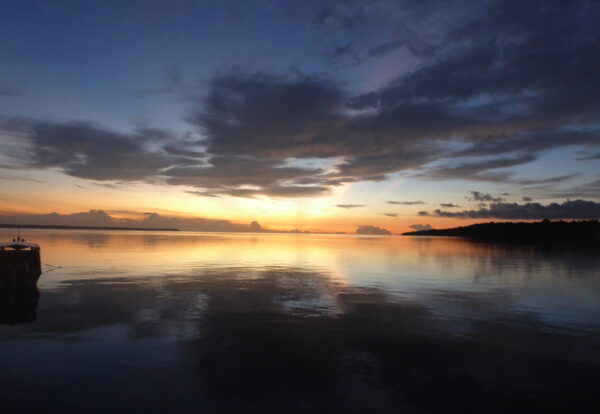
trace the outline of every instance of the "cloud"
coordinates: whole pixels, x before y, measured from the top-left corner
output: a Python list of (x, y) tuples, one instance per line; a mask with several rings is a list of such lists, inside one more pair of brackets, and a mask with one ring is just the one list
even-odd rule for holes
[(576, 158), (576, 160), (600, 160), (600, 152), (593, 154)]
[(368, 235), (391, 235), (391, 233), (387, 230), (383, 228), (381, 228), (374, 226), (369, 225), (365, 226), (361, 226), (357, 227), (356, 232), (357, 234)]
[(71, 226), (112, 227), (141, 228), (175, 228), (183, 230), (200, 231), (233, 232), (262, 231), (269, 231), (261, 227), (258, 223), (254, 222), (249, 225), (239, 224), (226, 220), (210, 219), (195, 217), (181, 217), (165, 216), (152, 212), (144, 213), (144, 218), (140, 220), (128, 219), (119, 219), (111, 217), (105, 210), (88, 210), (90, 211), (67, 214), (54, 213), (35, 215), (23, 215), (0, 216), (0, 224), (21, 224), (44, 225)]
[(461, 206), (453, 203), (440, 203), (440, 206), (447, 208), (457, 208)]
[(530, 202), (534, 200), (531, 197), (525, 196), (521, 198), (523, 199), (522, 200), (525, 202)]
[(539, 179), (527, 179), (513, 180), (514, 183), (521, 185), (530, 185), (551, 184), (558, 183), (570, 180), (570, 179), (581, 175), (580, 173), (573, 173), (569, 174)]
[(405, 42), (398, 40), (394, 40), (392, 41), (384, 42), (373, 48), (369, 50), (368, 55), (372, 57), (377, 57), (385, 55), (405, 45)]
[(59, 168), (66, 174), (75, 177), (100, 181), (115, 180), (129, 181), (146, 180), (157, 175), (160, 171), (176, 162), (185, 161), (155, 152), (150, 149), (152, 144), (169, 139), (169, 134), (165, 131), (154, 129), (140, 129), (128, 134), (113, 131), (89, 122), (50, 122), (27, 120), (14, 120), (4, 124), (14, 133), (21, 133), (26, 139), (26, 147), (20, 155), (24, 158), (22, 165), (34, 168)]
[(408, 226), (412, 229), (418, 231), (427, 230), (431, 230), (432, 228), (433, 227), (429, 224), (415, 224)]
[(577, 145), (584, 146), (596, 146), (600, 145), (600, 131), (596, 130), (586, 131), (574, 131), (563, 128), (559, 128), (555, 130), (539, 131), (540, 130), (518, 132), (513, 136), (494, 136), (486, 138), (477, 142), (466, 149), (453, 153), (452, 156), (462, 157), (465, 156), (483, 156), (494, 155), (518, 151), (532, 153), (560, 147)]
[(428, 138), (433, 138), (433, 134), (423, 139), (414, 139), (413, 134), (426, 126), (421, 122), (413, 122), (417, 116), (421, 121), (424, 115), (417, 109), (409, 108), (402, 114), (375, 114), (371, 116), (351, 116), (346, 111), (347, 95), (336, 82), (312, 76), (269, 76), (262, 73), (230, 75), (216, 78), (210, 83), (209, 93), (201, 100), (188, 118), (208, 138), (206, 152), (218, 155), (250, 156), (280, 161), (291, 158), (343, 158), (330, 177), (330, 186), (347, 182), (384, 180), (388, 174), (420, 166), (435, 159), (444, 149)]
[(425, 202), (421, 201), (386, 201), (386, 203), (393, 205), (421, 205), (426, 204)]
[(254, 197), (260, 195), (275, 197), (307, 197), (327, 194), (333, 185), (321, 169), (289, 166), (283, 161), (247, 156), (225, 155), (212, 156), (198, 149), (199, 140), (184, 136), (177, 136), (166, 131), (147, 128), (128, 133), (116, 132), (91, 122), (45, 122), (21, 119), (5, 121), (2, 126), (11, 133), (23, 137), (21, 150), (17, 152), (19, 157), (19, 168), (58, 168), (68, 175), (80, 178), (104, 182), (96, 184), (112, 188), (122, 189), (127, 182), (147, 182), (199, 188), (195, 193), (209, 196), (224, 195), (243, 197)]
[(467, 198), (472, 201), (487, 202), (500, 202), (504, 200), (502, 197), (494, 197), (490, 194), (484, 193), (477, 191), (468, 191), (470, 192), (472, 196)]
[[(327, 177), (323, 176), (324, 171), (316, 168), (305, 168), (289, 166), (277, 161), (248, 156), (221, 155), (212, 157), (203, 165), (186, 165), (176, 166), (163, 170), (161, 174), (168, 184), (189, 186), (204, 189), (196, 193), (200, 195), (229, 195), (241, 197), (253, 197), (259, 195), (267, 195), (275, 197), (290, 197), (323, 195), (328, 193)], [(317, 185), (304, 185), (307, 179)]]
[(335, 47), (333, 51), (330, 53), (329, 57), (332, 59), (337, 59), (345, 57), (350, 56), (353, 54), (353, 43), (351, 42), (346, 44)]
[(336, 207), (348, 209), (363, 207), (365, 207), (365, 205), (357, 204), (337, 204)]
[[(0, 216), (0, 221), (4, 224), (23, 224), (46, 225), (90, 226), (114, 226), (116, 222), (112, 217), (103, 210), (90, 210), (86, 212), (81, 212), (63, 215), (57, 213), (53, 213), (38, 215), (22, 215)], [(124, 225), (129, 221), (123, 221)]]
[(328, 187), (316, 186), (296, 186), (292, 185), (288, 186), (269, 185), (264, 187), (256, 188), (223, 188), (211, 189), (203, 191), (188, 191), (187, 193), (203, 196), (215, 197), (225, 195), (246, 198), (254, 198), (258, 196), (269, 196), (273, 198), (282, 198), (291, 197), (295, 198), (302, 197), (311, 197), (328, 195), (330, 190)]
[(598, 199), (600, 194), (600, 179), (597, 179), (578, 186), (572, 186), (566, 189), (546, 189), (546, 191), (551, 197), (556, 198), (568, 198), (587, 197), (591, 198)]
[(430, 180), (437, 180), (460, 179), (472, 181), (507, 181), (512, 174), (505, 172), (500, 172), (490, 173), (486, 171), (490, 170), (509, 167), (528, 163), (534, 161), (536, 157), (530, 154), (525, 154), (518, 157), (503, 158), (474, 162), (466, 162), (458, 165), (450, 166), (443, 166), (430, 169), (425, 171), (422, 176)]
[(594, 219), (600, 218), (600, 203), (587, 200), (568, 200), (562, 203), (552, 203), (547, 205), (543, 205), (539, 203), (528, 203), (524, 204), (512, 203), (492, 203), (487, 207), (483, 207), (477, 210), (466, 210), (459, 212), (451, 212), (440, 210), (435, 210), (431, 213), (423, 212), (423, 215), (429, 215), (441, 217), (488, 219), (494, 218), (499, 219)]
[(0, 97), (4, 96), (5, 97), (18, 97), (22, 95), (22, 92), (19, 91), (14, 89), (6, 88), (0, 88)]
[(399, 215), (396, 213), (383, 213), (383, 215), (390, 217), (396, 217)]
[[(595, 62), (600, 60), (600, 35), (592, 30), (594, 20), (600, 17), (600, 8), (581, 4), (575, 7), (554, 1), (516, 5), (498, 1), (488, 2), (458, 13), (467, 3), (452, 0), (444, 6), (434, 2), (429, 4), (397, 3), (402, 15), (412, 16), (414, 36), (395, 43), (404, 44), (424, 61), (419, 68), (403, 75), (377, 91), (369, 91), (348, 100), (351, 108), (376, 110), (369, 123), (373, 130), (394, 129), (399, 140), (409, 131), (392, 121), (413, 113), (410, 133), (415, 140), (437, 137), (441, 140), (459, 141), (469, 144), (466, 149), (444, 154), (450, 156), (512, 155), (487, 163), (469, 161), (455, 168), (432, 170), (433, 176), (441, 179), (456, 178), (499, 182), (511, 179), (511, 173), (482, 174), (486, 169), (508, 167), (533, 160), (538, 152), (571, 145), (600, 146), (600, 131), (597, 126), (600, 119), (600, 97), (588, 94), (588, 88), (600, 82), (588, 68), (577, 63), (583, 55)], [(418, 120), (427, 118), (427, 124)], [(369, 139), (378, 139), (373, 133)], [(475, 175), (467, 174), (472, 168)]]
[(321, 157), (338, 156), (342, 151), (352, 156), (354, 152), (343, 148), (343, 141), (337, 137), (339, 125), (345, 122), (345, 118), (339, 111), (343, 102), (343, 93), (336, 83), (327, 80), (308, 77), (293, 78), (271, 76), (258, 73), (247, 75), (241, 74), (219, 77), (212, 80), (208, 94), (198, 102), (198, 107), (189, 115), (188, 120), (199, 127), (208, 137), (207, 143), (209, 152), (220, 155), (246, 155), (282, 159), (290, 157)]
[[(239, 73), (215, 78), (210, 84), (210, 91), (189, 118), (209, 137), (207, 150), (212, 153), (246, 155), (279, 160), (287, 158), (344, 158), (330, 178), (339, 184), (361, 181), (381, 181), (396, 172), (422, 168), (428, 163), (443, 158), (462, 157), (467, 159), (461, 163), (422, 170), (421, 178), (444, 180), (451, 179), (519, 183), (507, 169), (536, 160), (539, 152), (568, 145), (595, 146), (600, 144), (596, 119), (600, 121), (600, 112), (591, 110), (589, 93), (573, 96), (573, 89), (581, 88), (572, 72), (584, 71), (585, 79), (592, 83), (597, 80), (578, 64), (578, 47), (600, 58), (600, 54), (589, 45), (599, 37), (579, 26), (582, 20), (593, 27), (588, 10), (581, 8), (559, 10), (563, 7), (558, 5), (545, 10), (543, 19), (529, 7), (501, 7), (495, 1), (486, 6), (480, 5), (468, 13), (458, 14), (452, 6), (434, 8), (406, 3), (396, 9), (416, 17), (413, 38), (391, 40), (372, 49), (375, 54), (404, 45), (425, 60), (417, 70), (403, 74), (382, 88), (351, 96), (335, 81), (312, 76), (270, 76), (263, 73)], [(573, 28), (580, 36), (563, 33), (557, 47), (540, 54), (540, 42), (548, 36), (555, 39), (558, 34), (547, 26), (548, 18), (552, 24)], [(335, 9), (324, 9), (318, 14), (320, 23), (343, 20), (345, 14)], [(441, 25), (435, 36), (427, 36), (425, 28), (438, 18)], [(579, 100), (576, 110), (557, 95)], [(466, 143), (466, 148), (456, 151), (449, 144), (456, 142)], [(548, 66), (553, 59), (562, 59), (557, 70)], [(350, 15), (364, 14), (365, 10), (358, 7)], [(495, 159), (483, 160), (470, 158), (493, 155)], [(564, 58), (574, 67), (566, 71)], [(559, 84), (565, 79), (572, 89)], [(360, 114), (347, 113), (347, 109), (358, 110)], [(530, 26), (530, 17), (540, 24)], [(572, 128), (573, 122), (580, 126), (579, 130)]]
[[(419, 64), (409, 71), (404, 70), (386, 84), (357, 93), (340, 79), (298, 72), (282, 75), (231, 69), (207, 81), (205, 95), (185, 82), (176, 66), (169, 71), (163, 91), (185, 94), (189, 106), (186, 116), (196, 138), (175, 135), (167, 131), (145, 128), (122, 132), (84, 121), (68, 122), (23, 121), (12, 131), (24, 134), (28, 149), (23, 158), (25, 167), (58, 169), (71, 176), (98, 181), (142, 181), (190, 187), (199, 194), (211, 195), (291, 197), (325, 195), (338, 185), (364, 181), (381, 181), (398, 172), (415, 171), (415, 178), (439, 180), (455, 179), (524, 185), (557, 183), (570, 179), (566, 176), (515, 179), (510, 168), (537, 160), (543, 151), (577, 145), (583, 152), (600, 146), (600, 94), (589, 93), (600, 88), (600, 80), (594, 68), (600, 63), (600, 32), (595, 29), (600, 18), (600, 6), (586, 2), (510, 2), (499, 0), (474, 3), (463, 0), (440, 2), (344, 1), (312, 12), (315, 27), (321, 30), (344, 30), (344, 37), (335, 37), (338, 46), (333, 55), (360, 53), (374, 58), (404, 47)], [(368, 44), (360, 43), (361, 25), (373, 25), (385, 20), (393, 24), (395, 37)], [(330, 170), (303, 167), (301, 161), (312, 157), (336, 164)], [(432, 167), (427, 165), (435, 161), (445, 163)]]

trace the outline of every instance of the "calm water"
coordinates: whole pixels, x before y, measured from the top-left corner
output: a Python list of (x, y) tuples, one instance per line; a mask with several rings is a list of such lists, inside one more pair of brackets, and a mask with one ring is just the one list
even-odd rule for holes
[[(18, 318), (32, 322), (0, 325), (0, 412), (191, 412), (478, 412), (598, 412), (600, 375), (600, 256), (589, 252), (501, 247), (448, 238), (368, 237), (349, 236), (57, 231), (30, 231), (25, 235), (41, 244), (45, 272), (38, 281), (39, 297), (29, 294)], [(12, 232), (0, 231), (0, 239), (12, 238)], [(4, 322), (16, 320), (4, 310)]]

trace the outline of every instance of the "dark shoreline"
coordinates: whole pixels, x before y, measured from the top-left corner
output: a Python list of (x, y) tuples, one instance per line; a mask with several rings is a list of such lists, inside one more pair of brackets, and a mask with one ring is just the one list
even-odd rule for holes
[(180, 231), (179, 229), (173, 228), (141, 228), (119, 227), (112, 227), (90, 226), (71, 226), (49, 225), (28, 225), (0, 224), (0, 228), (11, 228), (16, 229), (20, 228), (25, 229), (48, 229), (71, 230), (116, 230), (139, 231)]
[(477, 241), (484, 241), (517, 244), (556, 245), (600, 246), (600, 221), (596, 220), (578, 221), (553, 221), (546, 220), (537, 222), (497, 222), (483, 223), (447, 229), (436, 229), (416, 231), (403, 233), (403, 235), (420, 236), (441, 236), (462, 237)]

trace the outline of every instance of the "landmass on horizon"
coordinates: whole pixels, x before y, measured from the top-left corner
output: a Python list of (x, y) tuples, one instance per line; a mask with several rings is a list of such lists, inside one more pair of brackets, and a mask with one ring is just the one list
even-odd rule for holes
[(180, 229), (174, 228), (153, 228), (131, 227), (116, 227), (94, 226), (78, 226), (56, 225), (39, 225), (25, 224), (21, 225), (7, 224), (0, 224), (0, 228), (27, 229), (46, 229), (69, 230), (117, 230), (140, 231), (180, 231)]
[(503, 242), (515, 244), (571, 245), (590, 245), (595, 246), (600, 245), (600, 221), (596, 220), (578, 221), (557, 221), (543, 220), (538, 222), (491, 222), (446, 229), (431, 229), (406, 232), (402, 235), (419, 236), (439, 236), (464, 237), (473, 240), (484, 241)]

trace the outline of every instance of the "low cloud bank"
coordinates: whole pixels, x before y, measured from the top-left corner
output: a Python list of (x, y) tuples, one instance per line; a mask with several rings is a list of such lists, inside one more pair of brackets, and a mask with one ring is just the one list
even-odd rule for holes
[(0, 216), (0, 224), (21, 224), (63, 226), (108, 227), (143, 228), (176, 228), (181, 230), (227, 232), (254, 232), (269, 231), (255, 221), (248, 225), (244, 224), (234, 223), (228, 220), (222, 220), (202, 218), (192, 218), (163, 216), (153, 212), (145, 213), (145, 217), (140, 220), (114, 218), (103, 210), (89, 210), (91, 211), (68, 214), (59, 214), (54, 212), (49, 214)]
[(391, 232), (383, 228), (381, 228), (374, 226), (368, 225), (366, 226), (361, 226), (357, 227), (356, 232), (357, 234), (366, 235), (391, 235)]
[(437, 209), (432, 212), (421, 211), (418, 215), (425, 216), (464, 218), (487, 219), (495, 218), (500, 219), (533, 219), (537, 220), (546, 218), (549, 219), (596, 219), (600, 218), (600, 203), (587, 200), (568, 200), (562, 203), (551, 203), (547, 205), (543, 205), (539, 203), (507, 203), (499, 202), (490, 204), (489, 207), (483, 207), (476, 210), (465, 210), (457, 212), (453, 212)]
[(418, 231), (427, 230), (431, 230), (432, 228), (433, 227), (429, 224), (415, 224), (410, 226), (408, 226), (412, 229)]

